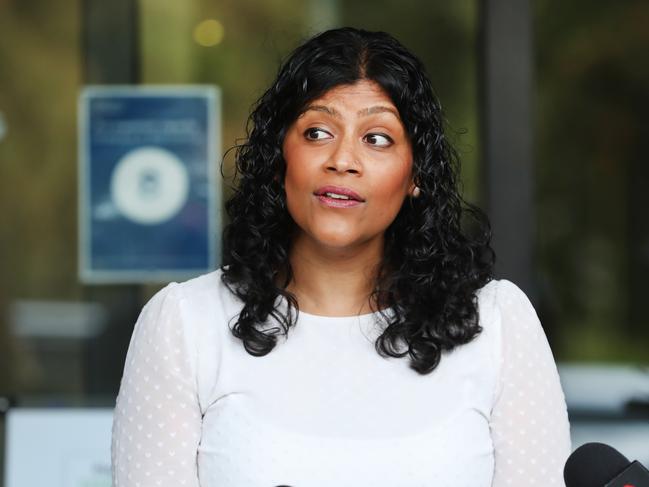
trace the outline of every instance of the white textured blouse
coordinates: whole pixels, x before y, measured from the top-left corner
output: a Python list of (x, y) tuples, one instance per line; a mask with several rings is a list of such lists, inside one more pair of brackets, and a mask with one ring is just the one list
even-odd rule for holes
[(563, 486), (562, 469), (571, 448), (565, 402), (553, 357), (535, 311), (524, 293), (508, 280), (492, 281), (478, 292), (481, 334), (473, 341), (444, 354), (437, 369), (423, 376), (408, 368), (407, 359), (381, 358), (374, 349), (374, 339), (381, 333), (374, 314), (349, 317), (326, 317), (300, 312), (296, 325), (266, 357), (252, 357), (228, 327), (243, 305), (222, 283), (220, 270), (181, 284), (172, 283), (156, 294), (142, 311), (131, 340), (114, 416), (112, 454), (114, 487), (270, 487), (282, 485), (294, 487), (416, 487)]

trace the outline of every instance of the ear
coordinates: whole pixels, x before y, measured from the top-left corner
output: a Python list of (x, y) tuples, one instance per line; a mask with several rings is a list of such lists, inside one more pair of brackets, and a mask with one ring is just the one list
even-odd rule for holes
[(421, 191), (420, 189), (413, 178), (409, 186), (408, 191), (408, 195), (414, 198), (416, 198), (420, 195)]

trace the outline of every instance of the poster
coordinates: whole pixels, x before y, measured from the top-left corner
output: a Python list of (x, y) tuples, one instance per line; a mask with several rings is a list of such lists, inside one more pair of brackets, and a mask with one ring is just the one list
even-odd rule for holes
[(218, 265), (220, 224), (218, 205), (220, 201), (220, 185), (217, 181), (220, 147), (220, 96), (217, 87), (197, 86), (89, 86), (81, 92), (79, 103), (79, 279), (85, 283), (137, 283), (181, 280), (213, 270)]

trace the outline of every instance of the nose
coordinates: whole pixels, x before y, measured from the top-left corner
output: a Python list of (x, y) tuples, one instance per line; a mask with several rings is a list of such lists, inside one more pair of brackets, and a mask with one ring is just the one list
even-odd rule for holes
[(326, 162), (326, 166), (325, 169), (330, 172), (349, 173), (359, 175), (362, 171), (362, 165), (359, 157), (358, 148), (355, 141), (349, 137), (345, 137), (338, 140), (338, 143), (334, 145), (332, 153)]

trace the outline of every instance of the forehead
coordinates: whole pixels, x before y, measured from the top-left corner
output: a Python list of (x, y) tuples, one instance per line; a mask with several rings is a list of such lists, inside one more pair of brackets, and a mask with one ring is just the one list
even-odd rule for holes
[(311, 101), (307, 106), (320, 105), (330, 105), (337, 106), (341, 108), (347, 107), (354, 108), (365, 108), (376, 105), (379, 105), (396, 109), (394, 104), (388, 95), (376, 82), (368, 80), (360, 80), (353, 84), (340, 85), (330, 89), (321, 96)]

